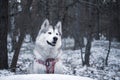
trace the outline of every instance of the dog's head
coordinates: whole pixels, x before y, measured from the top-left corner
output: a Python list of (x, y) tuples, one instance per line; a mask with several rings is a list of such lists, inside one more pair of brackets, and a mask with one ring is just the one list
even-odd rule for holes
[(43, 23), (40, 30), (36, 40), (36, 43), (44, 46), (55, 47), (59, 48), (60, 46), (61, 48), (61, 41), (62, 29), (62, 25), (60, 21), (55, 25), (57, 26), (52, 27), (54, 26), (50, 25), (49, 21), (48, 20), (47, 18)]

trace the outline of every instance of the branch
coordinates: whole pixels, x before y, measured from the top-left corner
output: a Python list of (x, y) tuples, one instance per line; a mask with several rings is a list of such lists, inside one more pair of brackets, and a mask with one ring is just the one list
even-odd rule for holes
[(98, 8), (98, 5), (93, 3), (81, 0), (77, 0), (80, 2), (78, 3), (84, 3), (89, 5), (94, 6)]
[[(100, 32), (105, 31), (110, 28), (108, 27), (104, 28), (103, 28), (98, 31)], [(90, 33), (95, 34), (97, 33), (97, 31), (93, 31)]]
[(6, 15), (0, 16), (0, 18), (12, 17), (17, 15), (23, 12), (21, 11), (18, 12)]
[(64, 13), (62, 14), (64, 14), (62, 18), (62, 22), (64, 22), (65, 18), (66, 15), (69, 8), (74, 6), (75, 4), (79, 2), (78, 0), (74, 0), (74, 2), (66, 6), (65, 5)]
[(66, 10), (70, 7), (72, 7), (77, 3), (80, 1), (76, 0), (74, 2), (70, 4), (65, 7), (66, 9)]
[(10, 17), (16, 16), (17, 15), (23, 12), (21, 11), (18, 12), (7, 15)]

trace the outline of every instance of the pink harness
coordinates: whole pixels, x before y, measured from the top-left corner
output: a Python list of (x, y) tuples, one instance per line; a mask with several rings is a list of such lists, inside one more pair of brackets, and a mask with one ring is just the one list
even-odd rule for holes
[(45, 61), (39, 59), (35, 61), (38, 62), (40, 64), (42, 64), (46, 66), (46, 73), (51, 74), (49, 73), (54, 73), (54, 69), (55, 65), (58, 60), (59, 59), (49, 58)]

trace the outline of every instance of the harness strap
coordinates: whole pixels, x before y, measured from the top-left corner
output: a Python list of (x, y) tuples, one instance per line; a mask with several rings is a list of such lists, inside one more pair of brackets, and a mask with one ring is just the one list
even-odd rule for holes
[(42, 60), (39, 59), (35, 61), (38, 62), (40, 64), (46, 65), (44, 64), (46, 63)]
[(48, 73), (54, 73), (54, 69), (55, 65), (58, 60), (59, 59), (48, 58), (46, 61), (46, 73), (50, 74)]
[(46, 73), (50, 74), (48, 73), (54, 73), (54, 69), (55, 65), (58, 60), (59, 59), (49, 58), (45, 61), (38, 59), (40, 60), (35, 60), (40, 64), (42, 64), (46, 66)]

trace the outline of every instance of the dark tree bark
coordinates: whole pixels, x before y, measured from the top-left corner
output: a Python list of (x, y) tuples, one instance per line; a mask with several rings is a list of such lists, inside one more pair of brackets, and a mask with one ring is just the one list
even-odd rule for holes
[(87, 42), (85, 50), (85, 57), (84, 60), (85, 58), (83, 65), (90, 66), (89, 61), (90, 61), (91, 49), (92, 37), (92, 28), (93, 27), (89, 26), (88, 30), (91, 32), (87, 33)]
[[(115, 6), (113, 10), (115, 10), (112, 12), (116, 12), (116, 15), (114, 16), (115, 20), (114, 18), (114, 24), (115, 26), (113, 27), (117, 30), (113, 32), (116, 32), (115, 37), (118, 39), (116, 40), (120, 42), (120, 0), (116, 0)], [(115, 28), (115, 27), (116, 27), (117, 28)]]
[(109, 44), (108, 49), (107, 55), (105, 61), (105, 65), (108, 66), (108, 60), (111, 48), (111, 40), (112, 34), (111, 36), (112, 31), (111, 33), (111, 29), (110, 27), (108, 31), (109, 39), (108, 37), (109, 41), (109, 42), (108, 46)]
[(111, 40), (109, 38), (109, 43), (108, 52), (105, 60), (105, 64), (107, 67), (108, 63), (108, 60), (111, 48)]
[[(23, 2), (22, 1), (23, 5), (22, 12), (18, 18), (18, 21), (17, 25), (20, 30), (20, 36), (18, 41), (15, 47), (15, 51), (12, 61), (10, 68), (11, 66), (11, 71), (15, 72), (16, 71), (16, 67), (18, 59), (18, 58), (20, 51), (21, 46), (23, 41), (28, 28), (31, 26), (30, 22), (31, 24), (30, 20), (31, 22), (30, 15), (30, 7), (32, 3), (32, 0), (25, 0), (27, 1), (23, 0), (22, 0)], [(22, 21), (19, 21), (20, 20)]]
[(8, 61), (7, 48), (7, 39), (8, 25), (8, 0), (0, 0), (0, 69), (7, 69), (8, 67)]
[(15, 51), (12, 61), (11, 67), (11, 71), (14, 72), (16, 71), (16, 67), (17, 63), (20, 50), (21, 46), (25, 36), (25, 33), (24, 32), (20, 35), (19, 40), (16, 47), (15, 46)]
[[(86, 10), (88, 13), (87, 12), (88, 19), (88, 23), (87, 21), (88, 25), (86, 27), (86, 33), (87, 43), (85, 48), (85, 52), (84, 61), (83, 65), (90, 66), (89, 62), (90, 62), (91, 49), (92, 37), (92, 33), (94, 29), (94, 17), (96, 16), (93, 16), (93, 9), (94, 11), (93, 7), (87, 6), (86, 5)], [(90, 3), (92, 3), (93, 0), (86, 0)]]
[(97, 20), (96, 25), (97, 23), (96, 27), (97, 27), (96, 40), (99, 40), (100, 38), (100, 34), (99, 36), (100, 32), (100, 13), (98, 8), (97, 11), (97, 13), (96, 17), (97, 15)]
[[(92, 40), (90, 36), (87, 40), (87, 43), (85, 53), (85, 60), (83, 65), (85, 65), (89, 66), (90, 64), (89, 63), (90, 57), (91, 51), (90, 53), (91, 48), (91, 44)], [(91, 34), (90, 33), (90, 35), (91, 35)]]

